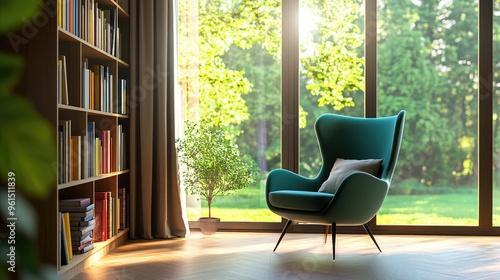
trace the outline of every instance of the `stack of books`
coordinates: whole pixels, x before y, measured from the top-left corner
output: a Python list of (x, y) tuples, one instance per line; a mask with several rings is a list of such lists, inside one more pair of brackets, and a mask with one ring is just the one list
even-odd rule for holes
[(59, 202), (59, 210), (63, 215), (68, 217), (63, 225), (63, 234), (68, 241), (66, 241), (69, 254), (82, 254), (94, 249), (93, 238), (93, 229), (95, 228), (94, 209), (94, 205), (89, 198), (76, 198), (74, 199), (61, 199)]

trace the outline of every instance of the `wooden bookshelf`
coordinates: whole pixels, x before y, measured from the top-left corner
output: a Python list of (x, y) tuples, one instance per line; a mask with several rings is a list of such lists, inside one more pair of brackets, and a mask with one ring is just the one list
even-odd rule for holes
[(67, 265), (61, 267), (59, 271), (60, 279), (71, 279), (91, 265), (93, 264), (117, 247), (123, 243), (128, 239), (128, 235), (129, 229), (119, 231), (118, 234), (104, 242), (100, 242), (96, 243), (93, 250), (85, 254), (79, 255), (75, 255), (73, 260)]
[[(116, 234), (105, 241), (94, 243), (94, 249), (81, 255), (74, 255), (67, 265), (61, 265), (61, 223), (59, 213), (59, 199), (89, 197), (94, 204), (96, 192), (110, 192), (112, 197), (117, 198), (120, 188), (125, 188), (128, 197), (129, 189), (128, 153), (129, 125), (126, 94), (119, 93), (121, 80), (129, 81), (129, 29), (128, 0), (44, 0), (40, 11), (47, 20), (44, 24), (35, 24), (36, 29), (22, 44), (14, 45), (3, 38), (0, 42), (0, 49), (11, 51), (23, 57), (26, 63), (21, 82), (16, 91), (28, 98), (42, 116), (46, 118), (53, 127), (54, 139), (58, 139), (58, 155), (65, 149), (61, 145), (59, 129), (60, 120), (71, 120), (71, 136), (78, 136), (81, 142), (88, 136), (88, 123), (94, 123), (96, 130), (107, 131), (109, 139), (104, 160), (104, 147), (98, 148), (96, 157), (103, 157), (98, 172), (84, 176), (85, 162), (80, 158), (74, 161), (79, 165), (78, 169), (65, 169), (59, 156), (53, 159), (58, 181), (53, 187), (48, 198), (43, 201), (32, 201), (39, 215), (38, 249), (42, 262), (53, 265), (62, 279), (69, 279), (122, 243), (128, 238), (128, 227), (114, 229)], [(93, 92), (85, 89), (86, 84), (97, 90), (84, 75), (84, 67), (87, 66), (90, 78), (90, 71), (97, 64), (108, 73), (100, 106), (91, 106), (89, 96), (87, 104), (84, 97)], [(79, 11), (81, 22), (73, 22), (73, 27), (78, 27), (79, 31), (68, 29), (66, 25), (60, 26), (62, 2), (69, 3), (73, 1), (78, 4), (74, 7), (82, 7)], [(102, 9), (102, 15), (106, 14), (106, 21), (110, 23), (109, 27), (100, 29), (103, 33), (100, 44), (96, 44), (95, 39), (89, 34), (95, 34), (91, 25), (90, 10), (96, 11), (96, 7)], [(59, 61), (61, 55), (65, 55), (67, 90), (67, 102), (63, 102), (62, 98), (60, 66)], [(80, 170), (80, 177), (68, 177), (62, 181), (60, 175), (69, 170)], [(113, 38), (119, 27), (120, 35)], [(109, 15), (117, 17), (108, 20)], [(99, 18), (95, 12), (94, 19)], [(19, 35), (24, 36), (21, 29)]]

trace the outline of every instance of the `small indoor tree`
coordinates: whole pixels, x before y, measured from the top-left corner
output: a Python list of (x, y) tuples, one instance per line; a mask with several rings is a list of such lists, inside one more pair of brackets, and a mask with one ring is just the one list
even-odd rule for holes
[[(226, 135), (225, 130), (221, 127), (199, 125), (192, 122), (187, 121), (184, 133), (184, 138), (176, 140), (179, 154), (179, 160), (185, 167), (182, 173), (184, 184), (188, 193), (194, 195), (198, 195), (207, 202), (208, 210), (208, 219), (212, 219), (212, 210), (211, 208), (216, 196), (225, 196), (234, 193), (238, 190), (247, 187), (256, 180), (257, 172), (256, 164), (247, 156), (241, 155), (237, 145)], [(207, 218), (200, 218), (199, 222)]]

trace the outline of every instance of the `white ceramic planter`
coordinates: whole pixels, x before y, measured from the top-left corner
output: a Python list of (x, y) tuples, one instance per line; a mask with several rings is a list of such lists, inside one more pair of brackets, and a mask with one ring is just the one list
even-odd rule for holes
[(202, 217), (204, 218), (199, 218), (198, 221), (201, 232), (206, 235), (211, 235), (217, 232), (219, 226), (220, 220), (220, 218), (208, 218)]

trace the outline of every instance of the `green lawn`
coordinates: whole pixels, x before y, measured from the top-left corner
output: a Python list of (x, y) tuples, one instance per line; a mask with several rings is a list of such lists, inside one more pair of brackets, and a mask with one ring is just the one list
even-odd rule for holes
[[(457, 191), (456, 193), (434, 194), (408, 195), (389, 195), (386, 199), (382, 208), (377, 216), (377, 223), (389, 225), (447, 225), (478, 226), (478, 199), (477, 190), (472, 189), (469, 191)], [(262, 185), (260, 188), (256, 187), (240, 190), (236, 195), (218, 198), (212, 208), (212, 216), (220, 218), (225, 221), (279, 222), (280, 218), (269, 211), (266, 205), (264, 196), (265, 190)], [(494, 217), (493, 224), (500, 227), (500, 190), (497, 188), (494, 195), (495, 199), (494, 204)], [(203, 202), (203, 207), (201, 211), (192, 208), (188, 208), (188, 220), (197, 220), (198, 217), (208, 215), (208, 210)]]
[(478, 226), (478, 205), (477, 194), (439, 194), (437, 195), (392, 195), (387, 197), (382, 207), (377, 216), (377, 224), (408, 225), (408, 224), (419, 225), (457, 225)]

